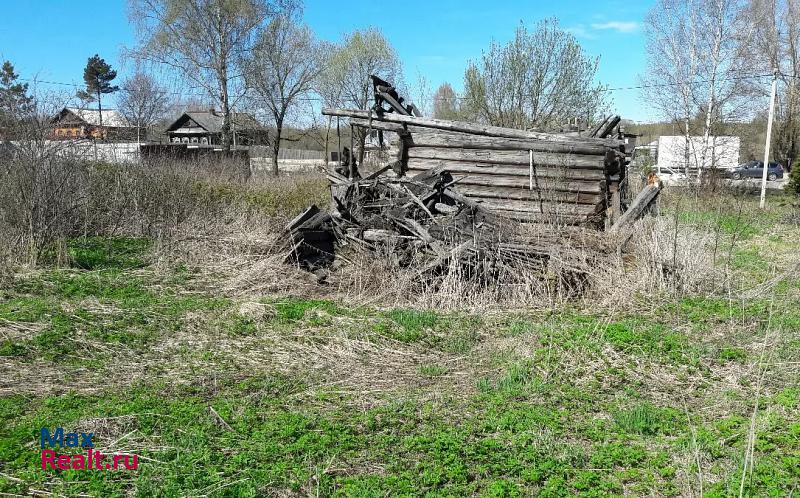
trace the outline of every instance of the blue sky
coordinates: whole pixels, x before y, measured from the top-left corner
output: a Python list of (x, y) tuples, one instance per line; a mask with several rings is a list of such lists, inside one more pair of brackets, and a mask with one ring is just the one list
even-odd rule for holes
[[(644, 41), (641, 24), (651, 1), (530, 1), (410, 0), (397, 3), (401, 10), (390, 15), (379, 7), (392, 2), (306, 0), (305, 19), (320, 38), (335, 41), (348, 31), (369, 26), (380, 28), (398, 52), (403, 63), (407, 82), (415, 83), (418, 73), (424, 75), (433, 88), (446, 81), (460, 91), (464, 69), (469, 60), (478, 58), (493, 39), (503, 42), (509, 39), (520, 20), (531, 26), (544, 17), (557, 17), (563, 27), (574, 33), (588, 54), (601, 57), (597, 80), (613, 88), (636, 86), (638, 75), (645, 67)], [(3, 0), (4, 17), (0, 24), (0, 58), (11, 60), (22, 77), (51, 81), (80, 83), (87, 58), (97, 52), (117, 68), (122, 77), (128, 68), (120, 67), (120, 49), (134, 44), (134, 32), (127, 20), (125, 0), (83, 0), (76, 2), (53, 0)], [(641, 103), (638, 90), (616, 90), (610, 92), (613, 108), (624, 117), (636, 120), (655, 119)]]

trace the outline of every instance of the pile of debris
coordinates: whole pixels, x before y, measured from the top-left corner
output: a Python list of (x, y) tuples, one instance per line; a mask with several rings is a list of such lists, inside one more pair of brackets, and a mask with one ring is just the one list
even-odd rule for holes
[(457, 181), (447, 170), (433, 170), (411, 177), (390, 177), (379, 173), (356, 181), (331, 173), (333, 208), (326, 212), (313, 205), (287, 225), (287, 240), (292, 241), (286, 260), (315, 273), (323, 280), (334, 260), (347, 263), (353, 253), (366, 253), (371, 257), (388, 257), (396, 267), (412, 269), (420, 286), (435, 289), (447, 275), (457, 274), (459, 279), (483, 287), (500, 284), (514, 285), (535, 280), (542, 282), (562, 294), (577, 294), (584, 290), (596, 269), (605, 265), (614, 253), (614, 246), (601, 233), (563, 226), (525, 225), (496, 214), (453, 189)]
[[(329, 212), (312, 206), (287, 226), (288, 260), (323, 277), (334, 261), (347, 261), (346, 251), (388, 257), (396, 267), (411, 268), (420, 284), (436, 287), (447, 276), (456, 273), (461, 280), (483, 287), (500, 284), (518, 285), (535, 281), (563, 294), (581, 293), (599, 268), (607, 266), (620, 247), (618, 234), (646, 213), (661, 189), (657, 181), (628, 205), (625, 194), (625, 172), (632, 143), (619, 127), (620, 117), (610, 117), (588, 132), (553, 134), (421, 117), (413, 105), (407, 105), (388, 82), (373, 77), (375, 105), (371, 110), (323, 109), (324, 115), (350, 119), (351, 143), (336, 171), (328, 171), (333, 201)], [(368, 136), (377, 131), (378, 147), (384, 148), (384, 133), (395, 134), (394, 159), (363, 179), (353, 152), (355, 129)]]

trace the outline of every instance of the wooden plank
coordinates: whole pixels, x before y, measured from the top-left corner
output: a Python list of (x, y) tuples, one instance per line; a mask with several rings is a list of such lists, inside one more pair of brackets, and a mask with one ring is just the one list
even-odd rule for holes
[[(514, 151), (429, 147), (413, 147), (408, 150), (408, 158), (435, 159), (477, 163), (485, 163), (511, 165), (520, 165), (529, 166), (529, 151)], [(536, 167), (552, 166), (568, 168), (582, 168), (603, 170), (604, 166), (604, 156), (559, 154), (544, 152), (533, 152), (533, 162)]]
[(561, 226), (568, 226), (583, 225), (588, 223), (590, 219), (588, 215), (569, 215), (563, 214), (555, 216), (550, 214), (530, 213), (499, 209), (495, 209), (491, 211), (497, 215), (519, 221), (552, 225)]
[(587, 204), (596, 205), (604, 200), (602, 194), (591, 194), (576, 192), (563, 192), (548, 190), (537, 191), (524, 188), (482, 187), (478, 187), (459, 184), (454, 189), (469, 197), (475, 198), (479, 197), (484, 198), (519, 200), (524, 200), (536, 202), (540, 199), (547, 201), (553, 201), (565, 203), (580, 204)]
[[(473, 163), (458, 161), (440, 160), (417, 158), (408, 160), (408, 170), (413, 174), (440, 167), (451, 173), (499, 175), (529, 178), (529, 171), (527, 166), (501, 165), (501, 166), (485, 163)], [(565, 180), (581, 180), (585, 181), (596, 180), (604, 180), (605, 176), (602, 170), (555, 167), (542, 166), (536, 168), (536, 176), (540, 178), (549, 178)]]
[[(458, 186), (466, 185), (464, 186), (495, 187), (516, 190), (522, 189), (529, 190), (528, 180), (518, 176), (508, 176), (483, 174), (457, 175), (455, 177)], [(540, 177), (538, 180), (538, 189), (543, 190), (550, 190), (564, 192), (577, 192), (591, 194), (603, 194), (602, 182), (598, 180), (583, 181), (575, 180), (568, 181), (560, 179), (544, 178)]]
[(457, 132), (453, 132), (386, 122), (353, 118), (350, 122), (357, 126), (398, 133), (410, 132), (412, 136), (411, 147), (438, 147), (471, 149), (536, 151), (572, 154), (603, 155), (608, 147), (604, 145), (566, 142), (557, 142), (545, 140), (490, 137)]
[(655, 184), (647, 185), (643, 189), (634, 200), (628, 209), (614, 224), (609, 231), (611, 233), (619, 232), (623, 229), (631, 226), (648, 212), (648, 209), (658, 196), (662, 188), (661, 182), (656, 182)]
[(509, 200), (504, 200), (486, 197), (476, 196), (470, 196), (469, 198), (485, 208), (491, 210), (499, 210), (520, 212), (527, 213), (540, 213), (556, 215), (564, 214), (573, 215), (588, 215), (596, 213), (598, 209), (597, 205), (573, 204), (546, 201), (541, 203), (533, 201)]
[(486, 137), (473, 135), (442, 132), (434, 133), (412, 133), (413, 139), (413, 147), (436, 147), (491, 150), (509, 150), (562, 153), (567, 154), (596, 155), (603, 155), (607, 147), (601, 145), (564, 143), (540, 140), (530, 140), (495, 137)]
[(453, 121), (402, 115), (395, 113), (386, 113), (379, 117), (374, 111), (328, 108), (322, 108), (323, 115), (365, 119), (375, 121), (414, 125), (422, 127), (469, 133), (485, 136), (530, 139), (559, 142), (569, 142), (605, 145), (611, 147), (619, 147), (619, 141), (614, 140), (580, 137), (565, 137), (552, 134), (514, 129), (459, 121)]

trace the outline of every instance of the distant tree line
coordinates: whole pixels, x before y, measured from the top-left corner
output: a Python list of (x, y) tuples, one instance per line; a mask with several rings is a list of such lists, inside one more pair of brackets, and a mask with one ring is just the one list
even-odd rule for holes
[[(545, 19), (531, 26), (520, 23), (507, 43), (492, 42), (481, 55), (467, 63), (460, 92), (445, 81), (430, 96), (423, 76), (412, 89), (403, 79), (403, 67), (398, 54), (380, 30), (370, 27), (345, 34), (338, 42), (321, 41), (303, 21), (303, 8), (300, 0), (129, 0), (129, 17), (136, 28), (137, 43), (124, 54), (135, 63), (135, 71), (116, 86), (116, 71), (97, 54), (88, 59), (80, 96), (86, 103), (95, 102), (102, 116), (105, 98), (115, 93), (120, 112), (138, 128), (147, 129), (166, 116), (174, 99), (157, 74), (177, 75), (187, 91), (205, 94), (208, 105), (220, 110), (223, 119), (222, 144), (226, 148), (233, 146), (232, 113), (246, 111), (255, 115), (270, 128), (269, 146), (275, 159), (284, 143), (298, 140), (298, 129), (310, 130), (327, 157), (333, 141), (346, 133), (331, 118), (318, 118), (321, 106), (368, 109), (372, 102), (369, 75), (374, 74), (394, 83), (406, 97), (412, 94), (426, 101), (416, 103), (437, 118), (467, 120), (515, 128), (553, 130), (575, 122), (587, 127), (609, 109), (608, 88), (597, 81), (598, 59), (587, 54), (573, 34), (561, 27), (556, 19)], [(800, 126), (800, 28), (800, 0), (657, 0), (645, 22), (649, 66), (642, 76), (644, 104), (656, 109), (664, 121), (680, 126), (680, 134), (703, 136), (707, 141), (724, 130), (724, 123), (763, 118), (764, 80), (752, 77), (778, 69), (781, 83), (774, 143), (776, 158), (798, 157)], [(8, 122), (9, 106), (25, 107), (19, 93), (27, 95), (8, 62), (0, 78), (4, 101), (0, 117)], [(353, 138), (362, 157), (366, 138), (362, 129), (355, 129)], [(278, 173), (277, 158), (271, 167)]]
[[(711, 138), (724, 133), (738, 123), (765, 123), (767, 98), (773, 73), (778, 74), (779, 87), (771, 149), (773, 157), (789, 167), (800, 151), (800, 89), (797, 82), (800, 77), (800, 0), (706, 0), (691, 2), (680, 0), (658, 0), (646, 17), (645, 30), (647, 42), (648, 65), (646, 73), (642, 76), (643, 96), (647, 104), (655, 108), (664, 122), (678, 124), (687, 144), (690, 136), (702, 136), (704, 145), (699, 152), (703, 163), (714, 150)], [(762, 154), (765, 137), (762, 133), (759, 150)], [(686, 164), (689, 164), (689, 147), (685, 147)]]

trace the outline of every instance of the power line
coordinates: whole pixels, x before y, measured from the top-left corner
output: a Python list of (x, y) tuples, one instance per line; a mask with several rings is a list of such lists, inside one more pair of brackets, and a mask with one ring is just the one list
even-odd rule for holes
[[(639, 90), (654, 88), (661, 88), (683, 86), (695, 86), (712, 82), (712, 78), (705, 78), (705, 79), (683, 82), (660, 83), (636, 85), (632, 86), (602, 88), (598, 90), (601, 92), (609, 92)], [(28, 78), (17, 78), (21, 81), (34, 84), (38, 83), (79, 88), (84, 87), (81, 84)], [(733, 76), (716, 80), (718, 81), (728, 81), (751, 80), (767, 78), (771, 78), (773, 74), (763, 74), (739, 76)], [(170, 91), (164, 90), (164, 94), (186, 97), (209, 97), (209, 92), (202, 92), (198, 93), (194, 91), (187, 92), (179, 91)], [(308, 96), (296, 98), (298, 101), (323, 103), (322, 97), (313, 97)], [(440, 97), (432, 100), (442, 101), (455, 100), (464, 100), (468, 97), (456, 95), (452, 97)], [(796, 78), (800, 79), (800, 76), (781, 74), (783, 78)], [(537, 96), (532, 94), (525, 94), (521, 97), (532, 97)], [(118, 91), (125, 92), (131, 91), (121, 87)]]

